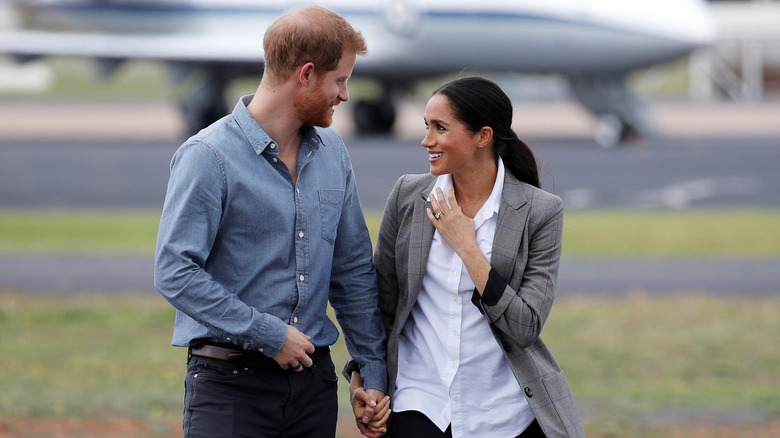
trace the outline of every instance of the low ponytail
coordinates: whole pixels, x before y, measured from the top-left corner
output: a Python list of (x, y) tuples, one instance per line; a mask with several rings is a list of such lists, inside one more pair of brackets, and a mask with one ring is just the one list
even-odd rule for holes
[(541, 189), (538, 173), (538, 169), (535, 157), (532, 151), (528, 145), (517, 137), (516, 133), (510, 128), (508, 128), (508, 133), (498, 138), (494, 137), (494, 152), (497, 157), (501, 157), (506, 169), (520, 181), (527, 183)]

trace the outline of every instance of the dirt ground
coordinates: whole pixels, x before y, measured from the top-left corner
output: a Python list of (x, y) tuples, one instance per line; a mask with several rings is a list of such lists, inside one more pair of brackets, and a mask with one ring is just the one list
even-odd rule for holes
[[(0, 417), (0, 438), (178, 438), (182, 436), (180, 420), (103, 419), (37, 419)], [(350, 424), (343, 424), (339, 422), (337, 434), (345, 438), (356, 438), (361, 437), (356, 428)]]
[[(0, 438), (168, 438), (181, 437), (180, 422), (175, 420), (99, 419), (42, 419), (0, 418)], [(677, 438), (773, 438), (780, 437), (780, 419), (758, 424), (710, 425), (653, 424), (648, 432), (635, 435), (626, 438), (654, 437)], [(340, 424), (338, 432), (343, 437), (361, 437), (350, 425)], [(589, 438), (617, 438), (618, 434), (595, 435), (588, 433)]]

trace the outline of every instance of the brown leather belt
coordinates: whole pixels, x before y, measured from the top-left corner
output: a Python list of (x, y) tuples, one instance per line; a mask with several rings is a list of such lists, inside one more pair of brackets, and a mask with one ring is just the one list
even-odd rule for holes
[[(272, 358), (262, 353), (233, 348), (225, 347), (207, 343), (202, 343), (189, 348), (189, 355), (230, 362), (246, 367), (264, 369), (273, 369), (282, 370), (281, 366)], [(316, 347), (315, 352), (309, 355), (315, 363), (330, 355), (330, 347)]]

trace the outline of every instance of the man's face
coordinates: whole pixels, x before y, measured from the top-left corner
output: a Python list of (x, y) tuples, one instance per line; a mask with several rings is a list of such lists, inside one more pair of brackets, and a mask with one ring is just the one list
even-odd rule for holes
[(315, 73), (314, 81), (310, 88), (301, 92), (293, 102), (295, 110), (303, 125), (327, 127), (332, 124), (332, 118), (337, 105), (349, 99), (347, 88), (347, 82), (352, 72), (356, 59), (356, 53), (345, 50), (336, 69), (332, 71)]

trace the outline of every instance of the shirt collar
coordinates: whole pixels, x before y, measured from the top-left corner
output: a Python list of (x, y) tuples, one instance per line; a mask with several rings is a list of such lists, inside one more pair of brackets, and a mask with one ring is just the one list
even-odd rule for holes
[[(256, 154), (260, 154), (269, 146), (275, 142), (260, 126), (246, 107), (254, 97), (254, 93), (240, 97), (232, 113), (239, 127), (242, 131)], [(314, 127), (308, 126), (301, 127), (302, 133), (302, 147), (308, 147), (316, 151), (324, 142)]]
[[(483, 205), (474, 217), (475, 225), (475, 229), (479, 227), (485, 221), (493, 216), (498, 214), (503, 193), (503, 184), (505, 176), (505, 168), (502, 160), (499, 156), (497, 166), (497, 173), (493, 188), (490, 195)], [(436, 188), (441, 188), (445, 196), (453, 186), (451, 174), (439, 175), (431, 193), (436, 193)]]

